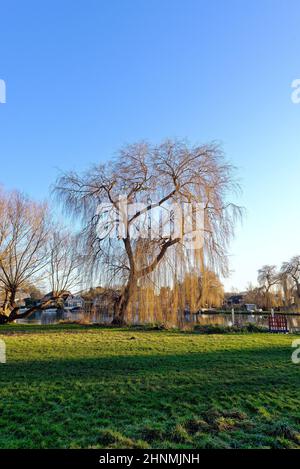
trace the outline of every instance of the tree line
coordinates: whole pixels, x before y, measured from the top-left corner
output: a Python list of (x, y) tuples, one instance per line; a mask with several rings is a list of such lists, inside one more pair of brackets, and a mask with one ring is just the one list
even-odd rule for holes
[(287, 309), (290, 309), (294, 307), (298, 308), (300, 303), (300, 255), (293, 256), (289, 261), (284, 261), (279, 269), (276, 265), (265, 265), (258, 270), (258, 282), (259, 286), (255, 288), (250, 285), (247, 291), (247, 302), (257, 304), (266, 309), (277, 307), (283, 307)]

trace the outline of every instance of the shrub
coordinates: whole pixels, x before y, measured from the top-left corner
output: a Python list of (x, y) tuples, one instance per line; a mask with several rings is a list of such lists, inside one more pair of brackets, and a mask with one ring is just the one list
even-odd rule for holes
[(205, 334), (217, 334), (240, 333), (265, 333), (269, 329), (249, 323), (242, 326), (230, 326), (208, 325), (201, 325), (199, 324), (194, 326), (194, 332)]

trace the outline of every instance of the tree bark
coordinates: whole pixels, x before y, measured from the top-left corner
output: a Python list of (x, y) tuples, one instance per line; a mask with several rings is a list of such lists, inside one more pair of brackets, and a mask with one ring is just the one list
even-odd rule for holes
[(129, 280), (122, 293), (120, 297), (117, 301), (115, 305), (114, 312), (114, 317), (112, 323), (113, 325), (122, 326), (126, 325), (126, 314), (130, 301), (135, 290), (137, 285), (137, 278), (134, 276), (130, 276)]
[(299, 304), (300, 298), (300, 284), (298, 280), (295, 281), (296, 285), (296, 288), (298, 300), (298, 304)]
[(135, 290), (137, 286), (137, 282), (139, 278), (143, 278), (153, 272), (161, 260), (164, 256), (168, 248), (173, 245), (179, 242), (181, 238), (177, 238), (168, 241), (162, 246), (160, 251), (154, 259), (151, 264), (138, 271), (136, 269), (130, 239), (128, 236), (127, 238), (123, 240), (128, 257), (130, 266), (130, 273), (128, 282), (123, 291), (120, 297), (115, 305), (114, 312), (114, 317), (112, 323), (114, 325), (122, 326), (126, 324), (126, 314), (130, 301)]
[(124, 246), (127, 253), (130, 267), (130, 272), (128, 281), (115, 305), (114, 310), (114, 317), (112, 323), (114, 325), (122, 326), (126, 324), (125, 316), (132, 296), (137, 284), (137, 279), (135, 265), (134, 257), (132, 249), (131, 242), (129, 234), (123, 240)]

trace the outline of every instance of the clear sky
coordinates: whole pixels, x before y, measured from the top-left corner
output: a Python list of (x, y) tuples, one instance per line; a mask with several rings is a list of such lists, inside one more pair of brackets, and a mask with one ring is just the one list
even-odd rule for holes
[(0, 4), (0, 79), (5, 80), (7, 88), (7, 104), (0, 104), (0, 180), (6, 188), (19, 188), (38, 200), (47, 197), (49, 188), (60, 170), (85, 168), (91, 163), (110, 158), (120, 145), (142, 139), (158, 141), (167, 137), (187, 137), (191, 142), (222, 141), (227, 157), (237, 166), (243, 190), (240, 202), (248, 212), (231, 247), (230, 266), (233, 271), (225, 286), (243, 289), (249, 281), (255, 281), (257, 268), (266, 263), (277, 264), (300, 252), (299, 176), (300, 172), (300, 106), (291, 102), (291, 82), (300, 77), (300, 0), (42, 0), (2, 0)]

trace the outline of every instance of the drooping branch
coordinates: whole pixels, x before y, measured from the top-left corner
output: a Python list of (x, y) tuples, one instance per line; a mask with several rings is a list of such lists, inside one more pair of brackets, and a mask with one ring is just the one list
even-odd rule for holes
[(141, 278), (151, 273), (155, 270), (159, 263), (163, 258), (169, 248), (174, 245), (180, 242), (182, 238), (175, 238), (164, 243), (160, 251), (151, 264), (145, 267), (139, 271), (137, 273), (137, 278)]

